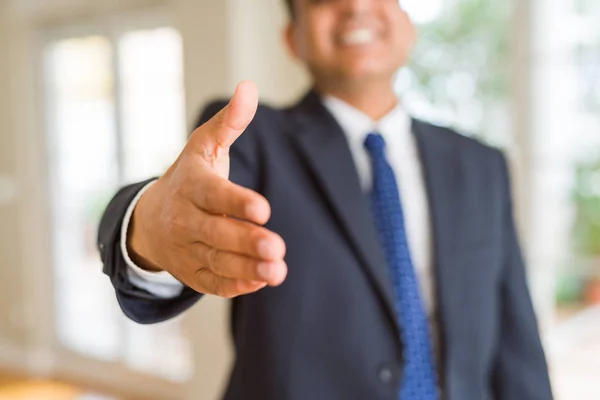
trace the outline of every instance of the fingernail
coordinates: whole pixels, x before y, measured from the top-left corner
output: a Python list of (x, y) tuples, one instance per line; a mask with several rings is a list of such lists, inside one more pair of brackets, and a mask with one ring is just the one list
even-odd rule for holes
[(264, 212), (263, 211), (261, 205), (254, 202), (253, 202), (246, 205), (245, 208), (246, 215), (251, 219), (254, 220), (262, 220)]
[(277, 263), (275, 268), (273, 268), (273, 273), (272, 271), (274, 283), (273, 281), (272, 284), (274, 286), (278, 286), (283, 283), (283, 282), (286, 278), (287, 274), (287, 267), (285, 263)]
[(270, 241), (266, 239), (261, 239), (258, 245), (258, 252), (260, 257), (266, 258), (268, 259), (271, 255), (272, 253)]
[(272, 272), (271, 264), (266, 262), (260, 262), (258, 265), (257, 270), (258, 274), (261, 278), (265, 280), (269, 280), (271, 278)]

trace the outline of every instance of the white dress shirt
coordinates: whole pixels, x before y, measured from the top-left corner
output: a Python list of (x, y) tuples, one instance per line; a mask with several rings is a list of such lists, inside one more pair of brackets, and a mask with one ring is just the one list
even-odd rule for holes
[[(416, 141), (411, 132), (411, 120), (400, 105), (377, 122), (360, 111), (337, 98), (325, 97), (322, 102), (340, 125), (347, 138), (362, 188), (367, 194), (370, 190), (372, 174), (369, 155), (364, 146), (365, 137), (370, 133), (379, 133), (385, 138), (388, 160), (396, 176), (400, 191), (405, 220), (408, 242), (415, 270), (418, 277), (425, 306), (431, 317), (435, 311), (434, 282), (434, 274), (432, 268), (432, 253), (430, 219), (426, 189)], [(181, 293), (183, 285), (167, 272), (148, 272), (135, 265), (129, 257), (126, 244), (127, 230), (133, 211), (139, 199), (152, 182), (138, 194), (132, 202), (123, 220), (121, 242), (122, 252), (128, 265), (128, 277), (133, 285), (145, 290), (158, 297), (165, 298), (174, 298)], [(434, 317), (430, 320), (435, 328)]]

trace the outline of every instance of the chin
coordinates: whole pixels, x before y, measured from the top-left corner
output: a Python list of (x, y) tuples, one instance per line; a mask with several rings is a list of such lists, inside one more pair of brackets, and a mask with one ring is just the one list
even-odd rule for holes
[(359, 81), (368, 80), (385, 76), (390, 75), (389, 68), (384, 68), (369, 62), (364, 62), (362, 63), (358, 63), (351, 65), (346, 65), (342, 66), (340, 71), (342, 75), (350, 79)]

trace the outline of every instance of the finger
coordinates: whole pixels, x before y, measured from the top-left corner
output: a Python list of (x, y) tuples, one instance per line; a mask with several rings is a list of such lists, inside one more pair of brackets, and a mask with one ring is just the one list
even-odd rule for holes
[(215, 174), (208, 172), (203, 172), (202, 181), (202, 185), (189, 185), (190, 195), (192, 201), (195, 206), (211, 214), (218, 215), (226, 215), (252, 222), (259, 225), (264, 225), (270, 217), (271, 210), (268, 201), (261, 195), (251, 190), (238, 185)]
[(267, 229), (248, 222), (226, 217), (207, 214), (203, 210), (195, 213), (197, 222), (189, 224), (189, 235), (197, 241), (220, 250), (237, 253), (246, 256), (268, 261), (282, 261), (285, 254), (285, 244), (282, 238), (275, 233)]
[(238, 296), (253, 293), (267, 286), (265, 282), (260, 282), (250, 281), (220, 277), (209, 270), (204, 268), (197, 271), (196, 270), (194, 282), (192, 286), (193, 289), (201, 293), (210, 294), (226, 298), (233, 298)]
[(234, 94), (230, 102), (211, 119), (195, 131), (192, 135), (189, 142), (189, 146), (194, 151), (202, 155), (205, 159), (210, 160), (217, 158), (223, 149), (227, 150), (248, 126), (254, 117), (258, 106), (258, 92), (256, 86), (251, 81), (243, 81), (238, 85)]
[(271, 286), (278, 286), (284, 281), (287, 275), (287, 265), (282, 261), (263, 261), (233, 253), (212, 248), (204, 244), (199, 243), (194, 246), (194, 251), (200, 264), (207, 267), (218, 276), (251, 281), (260, 281), (265, 282)]

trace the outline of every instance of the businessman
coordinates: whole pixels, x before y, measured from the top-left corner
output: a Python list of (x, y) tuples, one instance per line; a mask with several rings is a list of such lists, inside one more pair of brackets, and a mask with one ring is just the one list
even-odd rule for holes
[(396, 0), (288, 0), (291, 17), (285, 38), (292, 53), (305, 64), (313, 79), (313, 89), (295, 106), (283, 110), (258, 105), (257, 89), (251, 82), (241, 82), (229, 104), (216, 102), (207, 107), (183, 152), (163, 176), (122, 188), (107, 207), (99, 231), (99, 247), (106, 274), (110, 276), (123, 312), (139, 323), (156, 323), (179, 315), (207, 294), (233, 298), (231, 321), (236, 357), (224, 399), (299, 400), (433, 400), (547, 400), (553, 397), (514, 225), (506, 162), (501, 153), (446, 129), (408, 118), (391, 85), (395, 73), (406, 61), (415, 40), (415, 28)]

